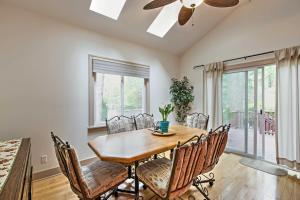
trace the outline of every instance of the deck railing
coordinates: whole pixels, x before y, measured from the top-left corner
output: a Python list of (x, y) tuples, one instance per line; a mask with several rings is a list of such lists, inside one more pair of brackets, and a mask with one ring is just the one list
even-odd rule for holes
[[(264, 130), (265, 134), (270, 134), (274, 135), (276, 132), (276, 127), (275, 112), (265, 112), (264, 117), (262, 114), (258, 113), (257, 120), (258, 118), (258, 127), (263, 127), (261, 128)], [(229, 116), (230, 120), (229, 120), (233, 128), (244, 128), (245, 126), (245, 121), (244, 123), (245, 116), (245, 112), (235, 111), (237, 112), (231, 112), (226, 116)], [(255, 123), (255, 113), (253, 112), (248, 112), (248, 128), (253, 128)], [(263, 126), (261, 126), (261, 123), (264, 123)]]

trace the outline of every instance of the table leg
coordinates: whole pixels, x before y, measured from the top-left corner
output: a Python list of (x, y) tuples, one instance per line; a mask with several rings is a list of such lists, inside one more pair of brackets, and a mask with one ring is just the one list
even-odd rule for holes
[(139, 163), (137, 160), (135, 163), (135, 178), (134, 176), (135, 180), (135, 200), (139, 200), (139, 180), (136, 173), (137, 170), (136, 170), (139, 164)]
[(128, 166), (128, 177), (129, 179), (132, 178), (132, 167), (130, 166)]
[(170, 152), (170, 159), (173, 160), (174, 150), (175, 149), (171, 149)]

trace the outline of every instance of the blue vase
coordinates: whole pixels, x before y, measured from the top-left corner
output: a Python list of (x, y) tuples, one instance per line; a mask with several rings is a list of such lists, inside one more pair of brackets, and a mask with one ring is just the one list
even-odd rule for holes
[(163, 133), (167, 133), (169, 128), (169, 121), (160, 121), (160, 128)]

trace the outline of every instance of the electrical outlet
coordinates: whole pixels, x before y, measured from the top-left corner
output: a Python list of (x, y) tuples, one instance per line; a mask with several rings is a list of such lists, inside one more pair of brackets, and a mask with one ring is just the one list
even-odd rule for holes
[(47, 162), (47, 155), (42, 155), (41, 158), (41, 164), (46, 164)]

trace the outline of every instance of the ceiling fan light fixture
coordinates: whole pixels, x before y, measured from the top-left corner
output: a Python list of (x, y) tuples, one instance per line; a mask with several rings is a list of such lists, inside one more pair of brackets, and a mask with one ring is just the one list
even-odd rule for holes
[(202, 4), (204, 0), (180, 0), (184, 7), (192, 9), (197, 7), (201, 5), (201, 2)]

